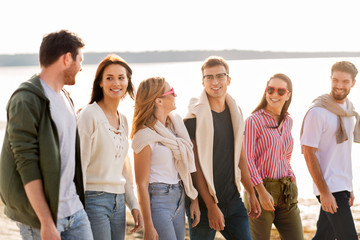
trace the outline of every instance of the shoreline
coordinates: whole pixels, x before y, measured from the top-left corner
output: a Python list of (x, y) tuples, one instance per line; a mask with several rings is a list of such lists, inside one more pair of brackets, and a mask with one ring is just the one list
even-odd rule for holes
[[(298, 204), (300, 211), (300, 215), (302, 220), (304, 235), (304, 240), (308, 240), (312, 239), (316, 229), (316, 222), (318, 217), (320, 205), (315, 197), (309, 199), (300, 199)], [(15, 240), (21, 240), (18, 228), (15, 222), (11, 220), (4, 215), (4, 205), (0, 200), (0, 226), (2, 226), (0, 229), (0, 239)], [(130, 230), (134, 225), (133, 220), (131, 216), (130, 212), (127, 208), (127, 220), (126, 235), (126, 239), (133, 240), (142, 239), (143, 229), (137, 233), (131, 234)], [(356, 204), (352, 207), (352, 211), (355, 224), (358, 233), (360, 233), (360, 204)], [(278, 240), (280, 239), (279, 235), (277, 231), (273, 226), (271, 233), (271, 240)], [(215, 238), (217, 240), (224, 239), (218, 231)], [(185, 239), (189, 240), (188, 231), (186, 231), (186, 235)]]

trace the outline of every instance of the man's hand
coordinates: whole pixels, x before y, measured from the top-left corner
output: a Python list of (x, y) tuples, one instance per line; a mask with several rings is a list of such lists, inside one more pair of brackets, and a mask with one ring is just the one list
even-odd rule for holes
[(247, 194), (248, 196), (248, 201), (250, 205), (250, 210), (248, 214), (251, 218), (258, 218), (261, 214), (261, 208), (256, 196), (254, 192), (253, 194)]
[(190, 208), (190, 212), (191, 224), (193, 228), (197, 226), (197, 225), (200, 221), (200, 214), (201, 214), (198, 201), (198, 198), (194, 199), (196, 200), (191, 200)]
[(351, 191), (350, 194), (349, 205), (352, 206), (353, 206), (354, 201), (355, 197), (353, 193), (353, 191)]
[(326, 192), (328, 193), (320, 194), (320, 198), (322, 209), (326, 212), (330, 212), (332, 214), (336, 213), (338, 208), (335, 197), (330, 192)]
[(61, 240), (61, 238), (59, 233), (54, 223), (51, 218), (51, 220), (46, 222), (41, 222), (41, 226), (40, 230), (41, 238), (43, 240)]
[(218, 206), (216, 204), (209, 208), (208, 209), (208, 217), (210, 229), (211, 228), (215, 230), (220, 231), (224, 230), (225, 224), (224, 216)]
[(37, 179), (30, 182), (24, 185), (25, 191), (31, 205), (40, 221), (40, 234), (42, 240), (61, 240), (61, 238), (53, 219), (51, 213), (48, 203), (47, 203), (43, 189), (43, 183), (41, 179)]

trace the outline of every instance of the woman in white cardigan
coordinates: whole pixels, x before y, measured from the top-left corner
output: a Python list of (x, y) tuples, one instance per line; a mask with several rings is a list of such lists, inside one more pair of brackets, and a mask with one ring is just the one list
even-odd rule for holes
[(144, 219), (144, 239), (172, 239), (183, 240), (185, 236), (185, 192), (192, 199), (191, 208), (191, 217), (193, 220), (192, 224), (195, 228), (200, 218), (200, 213), (197, 198), (197, 192), (192, 183), (191, 174), (195, 169), (193, 150), (192, 144), (182, 119), (180, 116), (170, 113), (176, 108), (175, 103), (176, 94), (164, 78), (156, 77), (150, 78), (141, 82), (137, 91), (131, 136), (134, 153), (135, 177), (138, 188), (138, 194), (141, 211)]
[(96, 71), (90, 103), (80, 112), (78, 120), (78, 126), (81, 144), (81, 157), (85, 190), (86, 204), (85, 209), (88, 215), (92, 228), (94, 239), (108, 240), (125, 239), (126, 215), (125, 202), (131, 210), (135, 225), (131, 232), (138, 231), (142, 226), (142, 221), (137, 200), (134, 193), (132, 172), (130, 162), (128, 156), (128, 126), (126, 117), (117, 111), (119, 101), (125, 97), (127, 93), (134, 99), (134, 87), (131, 81), (132, 71), (126, 61), (116, 55), (109, 55), (100, 63)]

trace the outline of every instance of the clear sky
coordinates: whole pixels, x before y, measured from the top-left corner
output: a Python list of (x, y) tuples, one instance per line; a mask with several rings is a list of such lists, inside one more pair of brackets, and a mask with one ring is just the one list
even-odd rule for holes
[(202, 0), (104, 0), (100, 1), (86, 0), (21, 0), (15, 1), (3, 0), (0, 5), (0, 54), (25, 53), (37, 53), (44, 34), (62, 29), (69, 29), (82, 37), (86, 45), (84, 52), (103, 51), (109, 52), (120, 51), (186, 50), (203, 49), (210, 50), (227, 49), (285, 51), (360, 51), (360, 0), (354, 0), (246, 0), (222, 1)]

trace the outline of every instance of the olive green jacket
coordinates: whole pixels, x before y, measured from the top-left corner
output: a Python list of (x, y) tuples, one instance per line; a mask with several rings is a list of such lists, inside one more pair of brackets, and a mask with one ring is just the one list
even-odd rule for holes
[[(41, 179), (43, 183), (43, 187), (46, 199), (56, 225), (59, 200), (59, 194), (61, 167), (61, 162), (58, 132), (54, 121), (52, 120), (50, 110), (50, 102), (46, 97), (38, 75), (34, 75), (31, 79), (21, 84), (11, 97), (7, 106), (7, 122), (0, 160), (0, 196), (5, 206), (5, 214), (12, 219), (31, 226), (35, 228), (40, 228), (40, 222), (29, 201), (25, 192), (24, 185), (34, 180)], [(84, 189), (82, 180), (82, 176), (80, 156), (80, 147), (78, 134), (76, 134), (76, 165), (74, 181), (76, 186), (77, 192), (84, 205)]]

